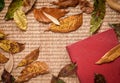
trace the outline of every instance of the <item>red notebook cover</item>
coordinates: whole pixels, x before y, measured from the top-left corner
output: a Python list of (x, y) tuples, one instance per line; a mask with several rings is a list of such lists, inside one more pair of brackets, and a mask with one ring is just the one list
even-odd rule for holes
[(104, 75), (105, 79), (106, 79), (107, 83), (120, 83), (120, 58), (117, 59), (113, 62), (105, 64), (100, 65), (96, 65), (95, 62), (99, 60), (105, 53), (118, 44), (118, 41), (115, 33), (113, 29), (109, 29), (111, 30), (108, 30), (104, 32), (96, 34), (88, 38), (78, 42), (71, 45), (67, 46), (67, 50), (72, 61), (72, 62), (76, 62), (76, 63), (78, 67), (77, 72), (78, 78), (79, 76), (80, 83), (94, 83), (94, 75), (95, 73), (99, 73), (103, 75)]

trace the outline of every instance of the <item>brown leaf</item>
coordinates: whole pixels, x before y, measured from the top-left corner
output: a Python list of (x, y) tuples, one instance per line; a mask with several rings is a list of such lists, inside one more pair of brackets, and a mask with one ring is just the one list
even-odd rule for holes
[(42, 7), (41, 9), (34, 9), (34, 16), (36, 19), (37, 20), (40, 22), (47, 23), (53, 22), (49, 19), (49, 18), (44, 15), (43, 12), (44, 12), (56, 18), (57, 19), (61, 18), (61, 17), (65, 16), (66, 12), (67, 13), (69, 12), (63, 9), (53, 8)]
[(0, 40), (4, 39), (7, 35), (8, 34), (5, 34), (1, 29), (0, 32)]
[(77, 68), (76, 64), (72, 63), (70, 64), (68, 64), (64, 66), (61, 70), (58, 75), (58, 77), (67, 77), (72, 75), (75, 74), (76, 68)]
[(61, 79), (57, 77), (53, 76), (52, 76), (51, 83), (66, 83)]
[(92, 4), (89, 4), (91, 3), (86, 0), (79, 0), (80, 5), (80, 9), (84, 12), (88, 14), (92, 13), (94, 9)]
[(23, 49), (24, 51), (25, 45), (24, 44), (20, 43), (10, 40), (1, 40), (0, 43), (0, 48), (7, 52), (14, 54), (22, 51)]
[(77, 30), (82, 24), (83, 20), (83, 14), (78, 14), (76, 15), (68, 16), (68, 17), (61, 19), (60, 20), (60, 24), (62, 25), (59, 26), (53, 23), (52, 23), (48, 29), (48, 31), (58, 32), (63, 33), (65, 33)]
[(77, 6), (79, 4), (79, 0), (59, 0), (58, 2), (54, 2), (56, 1), (52, 2), (52, 4), (57, 5), (58, 5), (59, 8), (62, 8), (73, 7)]
[(6, 63), (9, 59), (2, 54), (0, 52), (0, 63)]
[(30, 53), (21, 61), (20, 62), (17, 67), (20, 67), (25, 66), (29, 64), (38, 59), (39, 55), (39, 48), (38, 48), (34, 50)]
[(29, 65), (25, 67), (26, 68), (22, 70), (21, 74), (16, 81), (16, 82), (21, 83), (22, 83), (29, 80), (34, 77), (36, 77), (36, 76), (45, 74), (49, 72), (48, 69), (48, 65), (44, 62), (43, 62), (38, 61), (34, 62)]
[(23, 9), (24, 13), (26, 13), (31, 10), (36, 1), (37, 0), (23, 0)]
[(117, 45), (110, 50), (106, 53), (105, 54), (105, 55), (101, 57), (101, 59), (96, 62), (96, 64), (100, 64), (107, 63), (113, 61), (119, 57), (120, 57), (120, 44)]

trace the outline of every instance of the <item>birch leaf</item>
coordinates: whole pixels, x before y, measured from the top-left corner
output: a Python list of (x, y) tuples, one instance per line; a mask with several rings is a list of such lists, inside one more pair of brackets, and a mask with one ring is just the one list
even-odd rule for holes
[(90, 33), (94, 34), (100, 27), (103, 21), (105, 14), (106, 8), (105, 4), (105, 0), (94, 0), (94, 9), (92, 15), (91, 21), (90, 22), (91, 26), (90, 27)]
[(62, 18), (60, 17), (66, 16), (64, 15), (68, 13), (69, 12), (63, 9), (53, 8), (41, 7), (43, 8), (38, 9), (34, 9), (34, 17), (35, 17), (37, 21), (45, 23), (49, 23), (52, 22), (51, 19), (50, 19), (46, 16), (42, 13), (44, 12), (57, 19)]
[(113, 28), (119, 37), (120, 35), (120, 23), (115, 23), (117, 24), (109, 24), (109, 26)]
[(9, 59), (2, 54), (0, 52), (0, 63), (6, 63)]
[(31, 10), (36, 1), (37, 0), (23, 0), (23, 12), (26, 13)]
[(13, 59), (13, 55), (11, 54), (10, 53), (9, 60), (5, 65), (5, 70), (10, 73), (12, 71), (14, 62)]
[(25, 66), (29, 64), (38, 59), (39, 55), (39, 48), (38, 48), (34, 50), (29, 54), (19, 63), (17, 67), (20, 67)]
[(16, 81), (18, 83), (22, 83), (29, 80), (34, 77), (36, 77), (36, 76), (45, 74), (49, 72), (48, 69), (48, 65), (44, 62), (37, 61), (35, 62), (34, 62), (27, 66), (22, 70), (21, 74)]
[(5, 4), (4, 0), (0, 0), (0, 11), (2, 11), (3, 7), (4, 9)]
[(58, 77), (67, 77), (72, 75), (75, 74), (76, 68), (77, 68), (76, 64), (72, 63), (70, 64), (68, 64), (64, 66), (61, 70), (58, 75)]
[(14, 12), (14, 20), (19, 28), (22, 30), (26, 31), (27, 27), (27, 19), (25, 14), (22, 10), (22, 8), (20, 8)]
[(68, 17), (61, 19), (60, 20), (60, 26), (56, 25), (57, 24), (52, 23), (48, 29), (48, 31), (56, 32), (65, 33), (77, 30), (82, 24), (83, 20), (83, 14), (78, 14), (76, 15), (68, 16)]
[(101, 64), (110, 62), (116, 60), (119, 56), (120, 58), (120, 44), (118, 44), (118, 45), (114, 47), (106, 53), (105, 54), (105, 55), (100, 58), (101, 59), (97, 61), (96, 64)]
[(8, 10), (5, 17), (5, 20), (8, 20), (13, 19), (14, 13), (14, 12), (20, 8), (23, 4), (23, 0), (12, 0), (12, 3), (11, 1), (9, 8), (8, 6)]
[(1, 40), (0, 43), (0, 48), (7, 52), (14, 54), (22, 51), (23, 49), (24, 51), (25, 45), (24, 44), (20, 43), (10, 40)]
[(66, 83), (61, 79), (57, 77), (53, 76), (52, 76), (51, 83)]

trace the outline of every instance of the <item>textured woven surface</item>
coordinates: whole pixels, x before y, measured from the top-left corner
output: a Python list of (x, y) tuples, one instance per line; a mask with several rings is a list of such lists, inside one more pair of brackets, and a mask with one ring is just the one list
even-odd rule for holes
[[(84, 14), (83, 25), (76, 31), (69, 33), (64, 34), (62, 33), (44, 32), (44, 31), (48, 26), (48, 25), (37, 22), (34, 17), (33, 12), (31, 11), (27, 14), (28, 24), (28, 28), (26, 32), (23, 32), (19, 30), (14, 22), (15, 21), (6, 21), (5, 22), (4, 17), (7, 11), (7, 9), (11, 1), (12, 0), (5, 0), (5, 7), (3, 11), (1, 12), (0, 13), (0, 29), (4, 30), (6, 34), (7, 33), (11, 35), (8, 36), (8, 40), (9, 39), (15, 40), (22, 43), (26, 43), (26, 47), (25, 50), (20, 53), (14, 55), (15, 66), (12, 73), (16, 78), (20, 73), (20, 71), (24, 68), (21, 68), (15, 69), (16, 66), (21, 59), (27, 54), (36, 48), (41, 47), (40, 52), (39, 61), (44, 61), (49, 65), (50, 69), (50, 74), (39, 76), (30, 80), (28, 83), (50, 83), (50, 82), (52, 75), (52, 74), (57, 75), (61, 68), (65, 65), (71, 62), (67, 52), (65, 46), (75, 42), (86, 38), (89, 37), (90, 19), (90, 15)], [(112, 10), (107, 6), (105, 20), (104, 18), (104, 22), (99, 31), (100, 32), (101, 32), (109, 28), (108, 23), (113, 23), (120, 22), (120, 13), (118, 13)], [(37, 0), (37, 1), (34, 7), (36, 8), (40, 8), (45, 6), (50, 7), (55, 7), (49, 3), (53, 1), (54, 0)], [(63, 79), (67, 82), (65, 83), (79, 83), (77, 77), (70, 77), (69, 78), (65, 78)], [(77, 8), (69, 8), (70, 12), (68, 15), (76, 14), (81, 12), (79, 8), (79, 6), (75, 7)], [(2, 53), (8, 55), (8, 54), (0, 50)], [(91, 0), (92, 3), (93, 0)]]

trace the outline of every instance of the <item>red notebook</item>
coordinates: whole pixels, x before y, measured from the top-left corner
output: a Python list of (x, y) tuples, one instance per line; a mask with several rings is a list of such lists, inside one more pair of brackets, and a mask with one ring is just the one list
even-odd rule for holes
[(67, 46), (67, 50), (72, 61), (72, 62), (76, 62), (76, 63), (78, 67), (77, 72), (78, 78), (79, 76), (80, 83), (94, 83), (94, 75), (95, 73), (99, 73), (103, 75), (104, 75), (105, 79), (106, 79), (107, 83), (120, 83), (120, 58), (119, 58), (113, 62), (105, 64), (100, 65), (96, 65), (95, 62), (97, 62), (105, 53), (118, 44), (118, 41), (115, 33), (113, 29), (109, 29), (111, 30), (108, 30), (104, 32), (97, 34), (94, 35), (88, 38), (78, 42), (71, 45)]

